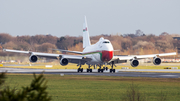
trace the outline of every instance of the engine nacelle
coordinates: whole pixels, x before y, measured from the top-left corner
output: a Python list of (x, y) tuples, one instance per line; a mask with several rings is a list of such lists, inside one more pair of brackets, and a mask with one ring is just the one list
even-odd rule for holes
[(68, 59), (64, 58), (63, 57), (60, 61), (60, 63), (63, 67), (64, 66), (68, 64)]
[(38, 58), (36, 57), (38, 56), (32, 55), (29, 57), (29, 61), (32, 62), (37, 62)]
[(134, 60), (130, 60), (132, 61), (130, 62), (132, 67), (137, 67), (139, 65), (139, 61), (135, 59), (132, 59)]
[(156, 65), (162, 64), (161, 63), (161, 59), (159, 58), (154, 58), (153, 60), (153, 64)]

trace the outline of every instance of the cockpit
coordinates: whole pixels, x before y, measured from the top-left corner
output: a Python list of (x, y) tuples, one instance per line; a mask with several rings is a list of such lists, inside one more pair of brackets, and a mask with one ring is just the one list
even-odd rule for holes
[(109, 41), (105, 41), (102, 43), (111, 43)]

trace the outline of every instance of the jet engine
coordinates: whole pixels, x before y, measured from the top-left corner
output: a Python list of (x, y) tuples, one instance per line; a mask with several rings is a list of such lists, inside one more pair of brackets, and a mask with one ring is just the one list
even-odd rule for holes
[(38, 58), (36, 57), (38, 56), (32, 55), (29, 57), (29, 61), (32, 62), (37, 62)]
[(153, 64), (156, 65), (162, 64), (161, 63), (161, 59), (159, 58), (154, 58), (153, 60)]
[(60, 63), (63, 67), (64, 66), (68, 64), (68, 59), (64, 58), (63, 57), (60, 61)]
[(132, 61), (130, 62), (132, 67), (137, 67), (139, 65), (139, 61), (135, 59), (132, 59), (134, 60), (130, 60)]

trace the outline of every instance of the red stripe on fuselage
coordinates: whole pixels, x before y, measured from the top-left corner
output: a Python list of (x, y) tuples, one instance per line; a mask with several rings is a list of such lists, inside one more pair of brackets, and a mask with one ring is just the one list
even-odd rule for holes
[(113, 58), (113, 51), (102, 51), (102, 56), (101, 60), (104, 61), (108, 62), (109, 61)]

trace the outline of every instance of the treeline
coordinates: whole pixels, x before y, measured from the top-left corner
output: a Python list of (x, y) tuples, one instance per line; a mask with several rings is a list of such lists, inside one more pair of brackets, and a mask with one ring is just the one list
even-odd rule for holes
[[(169, 34), (165, 32), (157, 36), (152, 34), (148, 35), (143, 34), (145, 33), (128, 34), (118, 35), (120, 34), (112, 35), (102, 35), (94, 36), (90, 37), (91, 41), (92, 44), (96, 43), (99, 39), (101, 37), (103, 37), (110, 40), (115, 50), (121, 50), (116, 52), (115, 51), (115, 55), (119, 55), (136, 54), (150, 54), (166, 52), (172, 52), (176, 51), (179, 46), (180, 48), (180, 40), (174, 39), (173, 38), (174, 36), (178, 37), (180, 35)], [(58, 37), (50, 35), (42, 35), (28, 36), (30, 35), (22, 36), (12, 36), (6, 33), (0, 33), (0, 39), (1, 47), (3, 47), (9, 49), (32, 51), (41, 52), (52, 52), (51, 48), (52, 49), (62, 49), (78, 51), (82, 51), (83, 49), (82, 45), (83, 41), (81, 35), (80, 37), (76, 37), (66, 36)], [(3, 52), (1, 52), (0, 56), (8, 54), (6, 53), (2, 53)]]
[[(82, 37), (74, 37), (66, 36), (58, 38), (59, 37), (48, 35), (39, 35), (31, 36), (27, 35), (23, 36), (17, 36), (15, 37), (10, 35), (6, 33), (0, 33), (0, 38), (1, 48), (11, 49), (18, 50), (34, 51), (39, 52), (52, 52), (51, 48), (52, 49), (68, 49), (72, 47), (76, 46), (76, 44), (82, 43)], [(8, 54), (8, 55), (12, 55), (14, 54), (6, 53), (2, 53), (1, 51), (0, 55), (3, 56), (4, 54), (4, 56)]]

